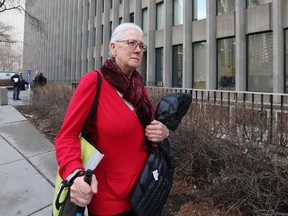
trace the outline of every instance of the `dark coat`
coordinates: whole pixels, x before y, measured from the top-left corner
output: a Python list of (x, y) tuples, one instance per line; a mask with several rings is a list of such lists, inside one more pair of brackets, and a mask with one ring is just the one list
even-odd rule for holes
[(11, 76), (11, 78), (10, 78), (13, 83), (13, 87), (21, 87), (21, 90), (25, 90), (25, 84), (28, 84), (23, 77), (18, 74), (13, 74), (15, 75)]
[(46, 85), (47, 81), (46, 77), (42, 76), (44, 75), (40, 73), (40, 74), (35, 77), (34, 81), (34, 85), (35, 87), (39, 86), (43, 86)]
[[(158, 146), (155, 153), (150, 153), (140, 177), (133, 189), (131, 199), (131, 203), (136, 214), (140, 216), (160, 216), (163, 208), (169, 195), (172, 186), (175, 166), (173, 152), (168, 139), (164, 139)], [(175, 130), (188, 110), (192, 100), (192, 96), (187, 93), (174, 93), (166, 95), (162, 98), (157, 107), (155, 115), (155, 119), (163, 123), (171, 130)]]

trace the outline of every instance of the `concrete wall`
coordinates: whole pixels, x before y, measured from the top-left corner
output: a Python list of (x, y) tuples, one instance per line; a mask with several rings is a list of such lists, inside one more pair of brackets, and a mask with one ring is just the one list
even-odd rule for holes
[[(31, 26), (27, 20), (25, 21), (24, 54), (24, 71), (31, 68), (33, 72), (37, 70), (42, 71), (50, 82), (68, 82), (77, 81), (87, 71), (100, 67), (102, 63), (109, 55), (108, 47), (110, 35), (110, 21), (114, 30), (119, 23), (119, 17), (125, 22), (129, 21), (130, 14), (134, 12), (134, 20), (138, 25), (142, 26), (142, 9), (148, 8), (148, 31), (145, 35), (144, 39), (149, 48), (147, 52), (147, 61), (138, 69), (148, 82), (152, 84), (155, 80), (155, 48), (163, 47), (164, 53), (164, 67), (163, 82), (165, 87), (172, 87), (172, 45), (183, 44), (183, 87), (192, 88), (193, 63), (192, 61), (193, 49), (192, 43), (207, 41), (207, 89), (216, 89), (217, 53), (217, 40), (229, 37), (235, 37), (236, 45), (236, 76), (236, 90), (246, 90), (247, 74), (247, 38), (249, 34), (273, 31), (273, 63), (273, 76), (274, 92), (284, 92), (284, 87), (285, 71), (284, 50), (285, 45), (284, 31), (288, 26), (288, 0), (275, 0), (271, 3), (253, 8), (246, 8), (245, 0), (235, 0), (235, 12), (217, 16), (216, 11), (216, 0), (207, 0), (207, 19), (192, 21), (191, 9), (193, 5), (191, 0), (183, 0), (184, 6), (184, 12), (183, 25), (172, 26), (173, 12), (173, 1), (153, 0), (121, 0), (114, 0), (112, 9), (109, 1), (95, 0), (32, 0), (33, 4), (26, 3), (26, 9), (40, 20), (44, 30), (35, 32), (35, 27)], [(164, 2), (164, 29), (156, 31), (156, 4)], [(96, 35), (93, 34), (96, 27)], [(86, 15), (89, 10), (89, 16)], [(103, 36), (103, 44), (101, 39)]]

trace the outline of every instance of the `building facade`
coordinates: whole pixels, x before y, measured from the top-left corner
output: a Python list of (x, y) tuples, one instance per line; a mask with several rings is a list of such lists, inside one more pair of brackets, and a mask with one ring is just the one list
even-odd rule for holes
[(88, 71), (99, 68), (109, 56), (109, 41), (112, 30), (121, 22), (134, 22), (144, 30), (144, 40), (149, 49), (144, 55), (142, 64), (139, 70), (148, 86), (192, 88), (282, 93), (288, 93), (288, 70), (286, 64), (288, 60), (288, 0), (125, 0), (35, 0), (26, 2), (26, 10), (40, 20), (41, 28), (37, 32), (36, 27), (25, 21), (24, 47), (24, 70), (30, 69), (43, 72), (50, 82), (77, 82), (82, 75)]

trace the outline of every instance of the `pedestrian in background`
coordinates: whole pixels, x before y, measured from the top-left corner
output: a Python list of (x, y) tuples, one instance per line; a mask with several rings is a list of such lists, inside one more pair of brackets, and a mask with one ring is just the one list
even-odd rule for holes
[(11, 76), (11, 80), (13, 83), (13, 100), (22, 100), (19, 97), (21, 89), (22, 86), (28, 84), (25, 80), (22, 75), (23, 75), (23, 72), (21, 70), (17, 73), (19, 74), (13, 74), (15, 75)]
[(45, 78), (42, 72), (41, 72), (37, 73), (37, 74), (34, 79), (34, 87), (42, 86), (46, 85), (47, 81), (47, 80), (46, 76)]

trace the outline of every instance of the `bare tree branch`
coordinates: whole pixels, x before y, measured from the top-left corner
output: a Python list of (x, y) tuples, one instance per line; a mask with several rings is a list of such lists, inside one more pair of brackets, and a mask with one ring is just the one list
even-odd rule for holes
[(4, 25), (1, 21), (0, 23), (0, 44), (1, 42), (8, 43), (15, 43), (16, 41), (17, 40), (13, 40), (10, 34), (9, 34), (12, 28), (11, 26)]
[[(25, 2), (23, 0), (0, 0), (0, 13), (3, 12), (13, 10), (18, 10), (21, 14), (23, 11), (27, 20), (37, 31), (45, 33), (44, 26), (44, 24), (38, 19), (26, 10), (25, 10), (21, 4)], [(15, 42), (10, 35), (10, 33), (11, 27), (5, 25), (0, 23), (0, 42), (14, 43)]]
[(0, 12), (4, 11), (6, 9), (5, 2), (7, 0), (0, 0)]
[(22, 56), (21, 53), (18, 52), (14, 45), (10, 44), (12, 43), (8, 44), (0, 43), (0, 53), (2, 54), (0, 57), (0, 70), (4, 71), (7, 70), (13, 71), (13, 70), (15, 67), (15, 65), (20, 65), (21, 63)]

